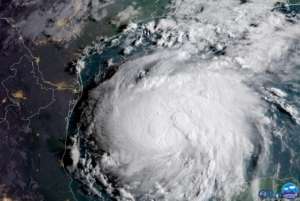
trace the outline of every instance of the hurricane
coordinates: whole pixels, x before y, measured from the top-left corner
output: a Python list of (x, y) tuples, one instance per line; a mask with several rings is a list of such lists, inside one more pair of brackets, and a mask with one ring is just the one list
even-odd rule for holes
[[(295, 127), (299, 125), (300, 119), (298, 97), (300, 53), (300, 32), (298, 15), (276, 10), (276, 1), (264, 0), (241, 1), (237, 0), (173, 0), (168, 7), (167, 16), (138, 23), (131, 23), (117, 39), (108, 40), (109, 45), (98, 47), (101, 56), (107, 50), (121, 49), (122, 55), (118, 58), (105, 58), (105, 66), (99, 70), (106, 75), (100, 79), (100, 71), (94, 85), (85, 95), (85, 100), (78, 104), (81, 112), (78, 122), (80, 132), (72, 137), (71, 156), (73, 160), (72, 173), (83, 182), (92, 193), (99, 197), (106, 195), (107, 199), (125, 201), (185, 201), (234, 200), (240, 194), (246, 191), (252, 195), (257, 193), (256, 178), (269, 172), (274, 154), (274, 138), (284, 139), (283, 123), (278, 121), (279, 110), (289, 117)], [(295, 88), (293, 97), (280, 84), (287, 84)], [(78, 65), (81, 69), (87, 68), (84, 58)], [(280, 161), (273, 172), (280, 171)]]

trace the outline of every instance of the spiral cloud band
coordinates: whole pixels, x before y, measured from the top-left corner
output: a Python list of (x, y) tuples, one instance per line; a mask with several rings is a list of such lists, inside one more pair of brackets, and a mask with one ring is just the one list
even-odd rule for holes
[[(90, 92), (91, 105), (86, 109), (92, 113), (86, 135), (91, 135), (95, 138), (96, 164), (92, 174), (104, 187), (106, 192), (117, 200), (158, 201), (206, 201), (210, 199), (230, 200), (244, 190), (245, 184), (249, 179), (247, 174), (251, 168), (255, 171), (261, 171), (269, 153), (271, 119), (267, 116), (269, 98), (264, 97), (264, 82), (273, 79), (289, 79), (293, 76), (293, 66), (299, 62), (299, 55), (291, 50), (295, 44), (299, 44), (300, 31), (294, 23), (289, 22), (284, 14), (270, 11), (274, 2), (269, 0), (264, 1), (256, 0), (244, 3), (235, 0), (213, 1), (204, 1), (195, 0), (178, 1), (172, 3), (172, 18), (162, 19), (157, 22), (149, 22), (144, 27), (144, 32), (150, 35), (158, 32), (161, 36), (156, 41), (157, 49), (149, 54), (131, 58), (119, 66), (115, 74)], [(278, 100), (276, 94), (285, 94), (273, 88), (266, 91), (273, 91), (272, 101)], [(126, 50), (137, 48), (143, 38), (137, 38), (133, 46)], [(79, 152), (73, 151), (77, 157), (76, 161), (86, 166), (87, 162), (78, 158)], [(289, 113), (297, 120), (297, 111), (293, 110)]]
[(210, 70), (200, 65), (194, 64), (187, 64), (180, 52), (176, 52), (160, 58), (161, 53), (145, 57), (126, 63), (115, 75), (112, 79), (104, 83), (94, 91), (95, 96), (103, 94), (103, 98), (99, 102), (95, 111), (95, 124), (98, 142), (107, 154), (102, 157), (101, 164), (104, 172), (117, 176), (123, 191), (143, 200), (207, 200), (212, 194), (216, 186), (219, 186), (219, 192), (224, 192), (226, 197), (230, 197), (235, 189), (241, 188), (243, 183), (245, 174), (246, 162), (254, 151), (254, 140), (258, 138), (256, 128), (262, 125), (255, 125), (262, 120), (263, 109), (258, 95), (243, 83), (239, 74), (232, 71), (227, 71)]

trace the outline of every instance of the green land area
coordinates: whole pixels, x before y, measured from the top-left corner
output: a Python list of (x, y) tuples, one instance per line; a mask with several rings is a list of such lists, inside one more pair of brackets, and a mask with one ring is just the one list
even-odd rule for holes
[(295, 180), (297, 179), (291, 178), (278, 179), (272, 178), (267, 178), (263, 179), (260, 179), (260, 185), (259, 183), (260, 189), (269, 189), (274, 191), (275, 192), (280, 192), (282, 186), (287, 183), (290, 182), (291, 182), (299, 186), (299, 181)]

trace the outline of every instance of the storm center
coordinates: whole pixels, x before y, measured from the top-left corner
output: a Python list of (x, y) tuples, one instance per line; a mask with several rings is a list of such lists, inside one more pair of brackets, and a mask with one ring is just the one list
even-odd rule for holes
[[(246, 162), (253, 153), (255, 145), (251, 142), (259, 133), (255, 128), (261, 121), (263, 112), (261, 100), (258, 95), (243, 82), (242, 75), (235, 71), (224, 71), (213, 70), (196, 63), (190, 64), (176, 53), (163, 57), (156, 54), (132, 61), (122, 65), (119, 71), (109, 80), (100, 85), (94, 92), (102, 97), (97, 106), (95, 113), (96, 137), (99, 144), (106, 153), (101, 162), (104, 172), (116, 176), (118, 185), (126, 192), (136, 198), (145, 197), (160, 200), (181, 200), (185, 198), (189, 200), (204, 200), (209, 198), (217, 184), (225, 196), (230, 197), (240, 188), (245, 180)], [(151, 71), (137, 81), (136, 77), (152, 62)]]

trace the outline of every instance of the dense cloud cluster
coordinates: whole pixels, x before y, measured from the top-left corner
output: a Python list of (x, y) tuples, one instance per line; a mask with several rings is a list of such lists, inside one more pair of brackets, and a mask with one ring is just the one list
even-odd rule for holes
[[(300, 71), (294, 68), (299, 62), (299, 54), (295, 50), (295, 44), (299, 44), (300, 32), (298, 25), (288, 20), (284, 14), (272, 11), (274, 1), (269, 0), (265, 1), (256, 0), (242, 3), (234, 0), (219, 1), (179, 0), (172, 4), (169, 18), (144, 24), (144, 32), (151, 36), (159, 32), (161, 36), (154, 39), (157, 48), (150, 54), (131, 59), (119, 66), (115, 74), (90, 92), (82, 124), (85, 128), (79, 139), (88, 141), (87, 146), (92, 146), (93, 152), (80, 156), (78, 142), (73, 147), (74, 167), (79, 166), (90, 170), (86, 180), (92, 190), (100, 195), (94, 186), (98, 181), (104, 187), (106, 192), (118, 200), (191, 200), (204, 201), (214, 197), (223, 200), (231, 200), (233, 196), (245, 190), (247, 182), (252, 183), (248, 175), (250, 169), (255, 172), (263, 171), (268, 163), (271, 127), (276, 126), (268, 114), (271, 103), (275, 103), (288, 113), (298, 122), (299, 118), (297, 108), (290, 105), (285, 101), (285, 92), (265, 84), (275, 79), (293, 80)], [(138, 48), (144, 36), (139, 36), (134, 43), (130, 43), (132, 49)], [(136, 26), (132, 25), (126, 31), (136, 30)], [(82, 178), (85, 172), (78, 168)], [(256, 186), (251, 186), (254, 192)]]
[(104, 18), (107, 14), (106, 7), (113, 3), (113, 1), (105, 0), (72, 0), (56, 1), (34, 0), (27, 1), (11, 0), (1, 3), (0, 1), (0, 12), (3, 7), (0, 17), (11, 18), (15, 26), (21, 30), (23, 36), (36, 42), (42, 43), (48, 40), (59, 42), (68, 41), (80, 34), (83, 27), (87, 19), (92, 19), (98, 21)]

